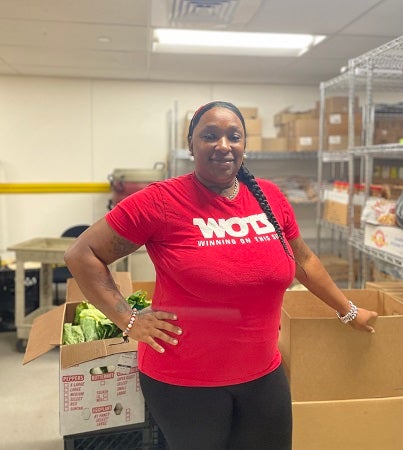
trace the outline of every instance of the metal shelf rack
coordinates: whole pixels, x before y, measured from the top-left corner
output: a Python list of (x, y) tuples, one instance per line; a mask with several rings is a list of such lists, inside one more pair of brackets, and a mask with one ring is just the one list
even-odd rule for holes
[[(350, 269), (349, 278), (350, 287), (354, 286), (354, 250), (358, 251), (362, 260), (361, 286), (365, 283), (368, 273), (368, 262), (375, 259), (380, 260), (399, 267), (403, 267), (403, 256), (399, 258), (364, 245), (364, 236), (361, 230), (355, 230), (353, 221), (354, 209), (352, 200), (354, 192), (354, 185), (358, 172), (360, 181), (364, 182), (366, 198), (368, 196), (373, 176), (374, 160), (403, 159), (403, 144), (374, 145), (373, 141), (375, 117), (379, 109), (376, 97), (381, 92), (383, 96), (392, 93), (389, 99), (395, 103), (403, 100), (403, 36), (349, 61), (346, 72), (320, 85), (320, 144), (318, 154), (318, 188), (320, 193), (323, 185), (323, 163), (339, 164), (343, 175), (347, 167), (349, 186), (349, 221), (346, 238), (348, 247), (348, 256)], [(325, 97), (329, 93), (337, 92), (348, 96), (348, 147), (342, 155), (332, 155), (324, 150), (324, 137)], [(362, 96), (362, 116), (363, 122), (362, 146), (357, 147), (354, 142), (355, 138), (354, 121), (356, 112), (354, 100), (359, 92)], [(326, 226), (322, 218), (322, 205), (320, 199), (317, 208), (317, 233), (318, 249), (321, 236), (321, 228)], [(387, 114), (394, 113), (393, 109), (383, 108), (383, 113)], [(403, 112), (403, 103), (400, 103), (402, 109), (399, 113)], [(334, 230), (335, 226), (329, 225)]]

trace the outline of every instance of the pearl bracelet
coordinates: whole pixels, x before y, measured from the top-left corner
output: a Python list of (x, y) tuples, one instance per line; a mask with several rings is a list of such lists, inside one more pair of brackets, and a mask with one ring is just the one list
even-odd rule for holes
[(129, 332), (130, 334), (131, 328), (132, 328), (137, 316), (138, 311), (137, 309), (133, 309), (130, 317), (129, 322), (126, 328), (123, 332), (123, 338), (125, 342), (128, 342)]
[(336, 311), (337, 318), (338, 317), (341, 321), (342, 323), (346, 324), (356, 318), (358, 313), (358, 309), (356, 305), (354, 305), (350, 300), (349, 302), (350, 306), (350, 310), (349, 311), (345, 316), (341, 316), (341, 314), (340, 313)]

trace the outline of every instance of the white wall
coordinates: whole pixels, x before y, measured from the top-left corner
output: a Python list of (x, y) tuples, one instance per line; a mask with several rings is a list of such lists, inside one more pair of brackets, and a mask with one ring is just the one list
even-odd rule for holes
[[(319, 89), (311, 87), (223, 84), (170, 83), (31, 77), (4, 77), (0, 78), (0, 182), (107, 182), (107, 177), (116, 168), (152, 168), (155, 162), (168, 160), (168, 135), (167, 114), (177, 103), (180, 126), (186, 111), (193, 110), (203, 103), (216, 99), (228, 100), (240, 106), (258, 106), (263, 122), (263, 136), (275, 136), (275, 130), (272, 123), (272, 115), (288, 105), (300, 110), (312, 108), (319, 95)], [(106, 213), (109, 194), (0, 194), (0, 256), (4, 259), (14, 258), (14, 254), (6, 251), (8, 246), (36, 237), (57, 237), (69, 226), (81, 223), (91, 223)]]

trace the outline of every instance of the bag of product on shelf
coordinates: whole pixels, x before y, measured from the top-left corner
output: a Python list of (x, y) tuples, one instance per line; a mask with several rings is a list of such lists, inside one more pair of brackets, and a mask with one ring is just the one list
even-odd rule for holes
[(366, 223), (378, 225), (395, 226), (396, 224), (396, 200), (387, 200), (383, 198), (370, 197), (366, 202), (363, 209), (361, 217), (361, 222)]

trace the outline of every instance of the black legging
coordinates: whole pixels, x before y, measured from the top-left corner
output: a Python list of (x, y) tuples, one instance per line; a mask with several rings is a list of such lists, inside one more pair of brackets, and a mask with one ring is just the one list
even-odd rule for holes
[(292, 428), (292, 411), (289, 385), (282, 366), (273, 372), (256, 380), (241, 384), (222, 387), (183, 387), (160, 382), (140, 373), (140, 383), (148, 408), (164, 435), (170, 450), (291, 450)]

